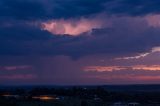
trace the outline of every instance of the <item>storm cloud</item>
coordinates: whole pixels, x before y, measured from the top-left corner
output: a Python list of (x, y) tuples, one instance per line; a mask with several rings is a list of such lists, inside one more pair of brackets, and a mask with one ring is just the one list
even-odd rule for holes
[[(123, 62), (128, 65), (136, 66), (140, 65), (147, 66), (148, 63), (150, 66), (159, 65), (157, 60), (152, 60), (159, 56), (160, 38), (160, 1), (156, 0), (133, 0), (135, 1), (127, 0), (13, 0), (0, 0), (0, 58), (1, 56), (0, 65), (0, 73), (2, 73), (1, 79), (9, 81), (9, 76), (12, 75), (11, 79), (14, 79), (20, 83), (23, 83), (18, 80), (26, 76), (27, 78), (23, 80), (29, 79), (28, 84), (31, 80), (36, 83), (41, 81), (51, 83), (51, 82), (57, 80), (61, 83), (76, 83), (88, 83), (96, 81), (98, 83), (103, 83), (107, 79), (116, 83), (117, 79), (119, 78), (123, 80), (122, 73), (126, 73), (126, 78), (131, 78), (133, 70), (129, 71), (129, 69), (117, 71), (115, 73), (107, 72), (100, 73), (96, 72), (84, 72), (84, 67), (93, 66), (103, 66), (107, 67), (118, 66), (122, 66)], [(158, 70), (157, 73), (157, 80), (150, 76), (151, 72), (141, 70), (142, 74), (136, 71), (137, 81), (141, 80), (148, 81), (147, 78), (158, 81), (160, 79)], [(7, 72), (8, 67), (14, 69), (17, 73)], [(147, 64), (144, 60), (149, 57), (150, 57)], [(132, 61), (138, 61), (138, 65)], [(27, 68), (22, 66), (29, 66), (32, 68)], [(108, 75), (116, 75), (112, 78)], [(107, 65), (103, 64), (107, 61)], [(156, 64), (152, 63), (156, 62)], [(22, 70), (22, 72), (18, 71)]]

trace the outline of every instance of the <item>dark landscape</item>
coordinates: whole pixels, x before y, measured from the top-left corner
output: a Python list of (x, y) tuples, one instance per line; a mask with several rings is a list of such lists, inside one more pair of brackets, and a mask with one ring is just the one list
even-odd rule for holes
[(0, 89), (0, 106), (159, 106), (160, 104), (160, 85), (105, 85), (103, 86), (1, 86)]

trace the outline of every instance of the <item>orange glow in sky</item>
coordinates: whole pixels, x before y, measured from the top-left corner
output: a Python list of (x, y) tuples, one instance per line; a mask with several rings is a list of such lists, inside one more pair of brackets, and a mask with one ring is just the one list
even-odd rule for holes
[(84, 71), (90, 71), (103, 72), (108, 71), (109, 72), (121, 70), (140, 70), (144, 71), (142, 70), (147, 71), (160, 71), (160, 65), (135, 65), (133, 66), (89, 66), (84, 68)]
[(90, 67), (86, 67), (85, 70), (86, 71), (92, 71), (103, 72), (107, 71), (112, 72), (114, 70), (123, 70), (128, 69), (126, 67), (114, 66), (88, 66)]
[(134, 70), (142, 70), (155, 71), (160, 71), (160, 65), (156, 65), (148, 66), (142, 65), (138, 65), (131, 68)]

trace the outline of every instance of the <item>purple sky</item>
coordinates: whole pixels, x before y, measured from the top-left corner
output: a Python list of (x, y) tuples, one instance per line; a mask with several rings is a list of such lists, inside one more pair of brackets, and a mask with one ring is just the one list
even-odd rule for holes
[(128, 0), (26, 0), (1, 0), (0, 3), (0, 60), (0, 84), (5, 85), (41, 84), (46, 85), (50, 84), (57, 85), (84, 85), (89, 84), (93, 85), (110, 84), (159, 84), (160, 78), (160, 1), (152, 0), (132, 0), (134, 1)]

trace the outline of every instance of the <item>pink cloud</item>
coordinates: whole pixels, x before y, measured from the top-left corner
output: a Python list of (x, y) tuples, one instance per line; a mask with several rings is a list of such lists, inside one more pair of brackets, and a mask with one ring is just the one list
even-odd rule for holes
[(148, 65), (150, 66), (142, 65), (136, 65), (138, 66), (133, 66), (132, 69), (135, 70), (140, 70), (153, 71), (160, 71), (160, 65)]
[(149, 15), (144, 18), (146, 19), (149, 26), (154, 27), (160, 27), (160, 15)]
[(91, 72), (89, 71), (102, 72), (109, 72), (123, 70), (134, 70), (149, 71), (160, 71), (160, 65), (134, 65), (132, 66), (88, 66), (84, 68), (84, 71)]
[(85, 67), (85, 69), (83, 70), (87, 71), (91, 71), (104, 72), (106, 71), (111, 72), (115, 70), (123, 70), (127, 69), (127, 67), (115, 66), (88, 66), (90, 67)]
[(88, 32), (92, 30), (93, 29), (97, 28), (101, 28), (103, 23), (101, 20), (93, 19), (88, 19), (83, 18), (79, 19), (70, 19), (66, 20), (62, 19), (58, 20), (52, 20), (45, 22), (42, 23), (42, 29), (45, 30), (49, 31), (50, 33), (57, 34), (68, 34), (74, 36), (81, 34), (85, 32)]
[(4, 70), (11, 71), (19, 70), (32, 69), (34, 67), (27, 65), (23, 65), (21, 66), (0, 66), (0, 70)]

